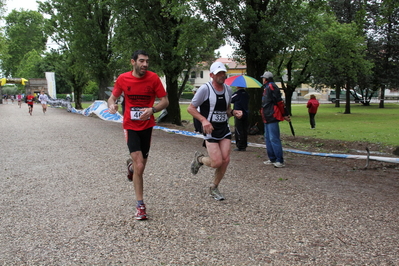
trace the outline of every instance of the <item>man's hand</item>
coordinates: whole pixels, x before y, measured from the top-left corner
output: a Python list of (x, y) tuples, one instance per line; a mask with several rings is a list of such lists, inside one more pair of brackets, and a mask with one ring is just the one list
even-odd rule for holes
[(233, 110), (233, 113), (232, 111), (233, 116), (239, 119), (241, 119), (243, 115), (243, 111), (241, 110)]
[(151, 115), (153, 115), (153, 111), (152, 108), (144, 108), (139, 110), (143, 112), (140, 117), (140, 120), (146, 120), (150, 119)]
[(111, 114), (115, 114), (118, 110), (118, 105), (116, 104), (111, 104), (109, 107), (109, 113)]
[(211, 123), (207, 120), (206, 120), (202, 123), (203, 131), (206, 134), (211, 134), (214, 129)]

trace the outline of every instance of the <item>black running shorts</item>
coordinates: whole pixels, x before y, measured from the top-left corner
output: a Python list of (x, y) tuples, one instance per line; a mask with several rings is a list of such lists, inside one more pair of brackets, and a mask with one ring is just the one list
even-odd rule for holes
[(142, 131), (127, 130), (125, 131), (127, 144), (130, 153), (138, 151), (141, 151), (144, 159), (148, 158), (150, 148), (152, 132), (152, 127), (149, 128)]

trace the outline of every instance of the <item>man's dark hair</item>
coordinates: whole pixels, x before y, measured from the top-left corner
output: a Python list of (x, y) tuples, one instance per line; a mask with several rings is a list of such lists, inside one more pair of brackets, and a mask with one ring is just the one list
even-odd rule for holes
[(149, 56), (147, 52), (143, 50), (135, 50), (137, 51), (133, 52), (131, 59), (134, 59), (132, 60), (136, 61), (139, 55)]

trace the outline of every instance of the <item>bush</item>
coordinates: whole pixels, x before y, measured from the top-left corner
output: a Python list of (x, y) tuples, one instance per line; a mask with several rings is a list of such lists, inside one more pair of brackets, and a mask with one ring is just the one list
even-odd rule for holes
[[(82, 100), (82, 102), (91, 102), (95, 100), (93, 95), (91, 94), (82, 94), (81, 98)], [(57, 99), (66, 99), (67, 94), (57, 94)], [(71, 95), (70, 95), (71, 97), (73, 96)]]
[(66, 99), (66, 95), (68, 94), (56, 94), (57, 99)]
[(85, 102), (90, 102), (94, 101), (94, 98), (92, 94), (82, 94), (82, 101)]
[(180, 98), (184, 99), (188, 99), (190, 100), (192, 99), (194, 95), (192, 91), (188, 92), (183, 92)]

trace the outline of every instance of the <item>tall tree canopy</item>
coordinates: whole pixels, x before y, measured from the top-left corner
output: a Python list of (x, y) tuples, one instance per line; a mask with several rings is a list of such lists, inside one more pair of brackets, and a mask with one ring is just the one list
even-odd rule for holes
[[(80, 0), (76, 1), (72, 0), (50, 0), (40, 4), (39, 9), (44, 12), (50, 15), (50, 21), (54, 33), (52, 37), (60, 46), (60, 50), (74, 58), (68, 62), (73, 62), (73, 69), (89, 74), (99, 85), (98, 99), (107, 99), (105, 92), (108, 86), (112, 83), (114, 76), (114, 54), (112, 45), (114, 25), (115, 20), (113, 1), (103, 0)], [(80, 99), (81, 90), (76, 91), (77, 99)]]
[[(287, 48), (292, 49), (295, 43), (301, 39), (305, 35), (308, 30), (304, 26), (309, 23), (307, 13), (312, 12), (311, 9), (317, 6), (318, 1), (287, 0), (283, 1), (279, 1), (261, 0), (257, 1), (245, 0), (241, 1), (233, 0), (197, 0), (198, 7), (206, 16), (210, 20), (215, 22), (217, 26), (224, 29), (226, 36), (228, 36), (238, 45), (236, 53), (236, 57), (246, 62), (247, 70), (247, 74), (260, 80), (260, 77), (268, 67), (269, 62), (277, 56), (279, 52)], [(249, 89), (250, 97), (249, 124), (253, 124), (262, 122), (259, 110), (261, 106), (261, 98), (262, 91), (259, 89)], [(286, 92), (292, 95), (292, 90)]]
[(40, 55), (46, 48), (48, 33), (43, 15), (36, 11), (23, 11), (25, 10), (18, 11), (14, 10), (5, 17), (5, 34), (7, 49), (2, 51), (1, 58), (2, 58), (1, 65), (2, 68), (6, 77), (13, 77), (17, 72), (22, 60), (26, 54), (35, 49)]
[(192, 67), (203, 61), (207, 61), (214, 57), (214, 50), (218, 48), (223, 41), (223, 36), (220, 31), (209, 22), (205, 22), (201, 17), (192, 10), (191, 1), (179, 0), (145, 0), (141, 1), (127, 0), (118, 3), (117, 13), (119, 14), (118, 19), (118, 26), (116, 30), (117, 39), (116, 44), (121, 54), (128, 62), (133, 51), (138, 48), (146, 50), (150, 55), (150, 68), (156, 71), (160, 76), (164, 75), (169, 99), (168, 114), (164, 120), (181, 126), (181, 119), (179, 103), (179, 99), (185, 84), (184, 82), (179, 89), (178, 80), (182, 73), (186, 70), (187, 76)]
[[(364, 36), (360, 35), (357, 27), (354, 23), (346, 24), (340, 24), (336, 21), (332, 21), (326, 25), (328, 26), (324, 31), (316, 32), (314, 36), (314, 44), (310, 51), (313, 56), (311, 73), (317, 82), (338, 89), (337, 96), (341, 88), (346, 88), (346, 106), (345, 113), (350, 113), (350, 91), (357, 83), (360, 76), (365, 75), (369, 75), (373, 66), (366, 58), (366, 42)], [(339, 101), (337, 97), (337, 103), (339, 106)]]
[(399, 2), (390, 0), (382, 1), (372, 0), (374, 1), (368, 1), (367, 16), (368, 20), (366, 25), (368, 42), (368, 55), (370, 60), (373, 61), (375, 66), (373, 70), (373, 73), (369, 78), (372, 89), (381, 89), (380, 109), (384, 107), (384, 93), (385, 89), (399, 89), (399, 76), (396, 74), (399, 73)]

